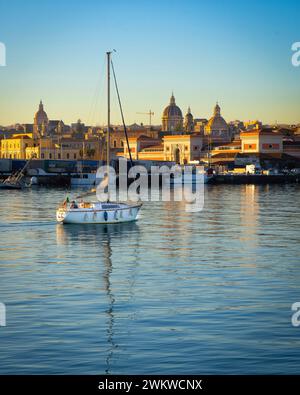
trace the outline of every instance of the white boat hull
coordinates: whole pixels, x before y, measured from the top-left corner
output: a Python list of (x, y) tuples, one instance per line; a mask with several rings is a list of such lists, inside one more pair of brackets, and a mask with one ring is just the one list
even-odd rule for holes
[(124, 203), (104, 203), (101, 208), (93, 207), (95, 208), (59, 208), (56, 213), (56, 217), (58, 222), (66, 224), (110, 224), (134, 221), (138, 218), (137, 217), (138, 213), (141, 207), (141, 204), (131, 205)]

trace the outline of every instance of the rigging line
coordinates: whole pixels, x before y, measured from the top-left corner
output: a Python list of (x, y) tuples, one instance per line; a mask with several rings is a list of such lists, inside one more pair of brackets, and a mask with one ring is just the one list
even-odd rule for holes
[(125, 123), (122, 106), (119, 93), (116, 77), (112, 60), (111, 59), (111, 64), (113, 73), (114, 81), (117, 95), (120, 109), (121, 116), (125, 134), (127, 146), (129, 154), (131, 166), (133, 166), (133, 164), (131, 152), (129, 145), (128, 135)]
[(93, 95), (91, 99), (91, 103), (90, 107), (87, 121), (88, 125), (92, 125), (96, 118), (95, 117), (100, 95), (104, 90), (104, 86), (102, 86), (104, 83), (104, 74), (105, 76), (104, 70), (105, 62), (105, 58), (103, 58), (103, 61), (101, 67), (101, 75), (99, 72), (99, 74), (96, 85), (95, 86), (95, 90)]

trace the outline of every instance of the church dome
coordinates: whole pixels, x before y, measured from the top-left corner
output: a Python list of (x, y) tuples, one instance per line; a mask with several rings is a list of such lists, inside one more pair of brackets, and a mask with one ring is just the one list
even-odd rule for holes
[(163, 113), (163, 117), (178, 117), (182, 118), (182, 113), (181, 109), (177, 106), (175, 102), (175, 98), (173, 94), (172, 95), (170, 100), (170, 104), (164, 109)]
[(43, 123), (47, 124), (48, 122), (48, 118), (46, 112), (44, 110), (42, 101), (40, 101), (39, 108), (39, 110), (35, 113), (34, 120), (34, 124), (39, 125), (43, 124)]
[(226, 122), (220, 113), (220, 107), (217, 103), (214, 109), (214, 114), (209, 120), (207, 124), (205, 129), (208, 131), (219, 130), (227, 130), (228, 128), (228, 126)]
[(164, 109), (162, 116), (162, 131), (166, 131), (177, 132), (182, 131), (183, 125), (183, 118), (181, 109), (176, 105), (174, 96), (173, 93), (170, 100), (170, 104)]
[(193, 115), (192, 115), (190, 107), (188, 107), (187, 114), (186, 112), (185, 118), (189, 120), (193, 120)]

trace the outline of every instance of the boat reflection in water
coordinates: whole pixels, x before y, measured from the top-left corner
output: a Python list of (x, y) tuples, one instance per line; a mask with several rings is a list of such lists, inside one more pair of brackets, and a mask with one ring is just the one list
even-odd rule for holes
[[(107, 346), (105, 360), (106, 367), (105, 374), (111, 374), (114, 352), (118, 349), (118, 345), (115, 340), (115, 330), (114, 328), (116, 319), (115, 314), (114, 307), (119, 295), (124, 294), (123, 290), (118, 288), (118, 285), (112, 286), (112, 279), (114, 270), (119, 270), (118, 264), (126, 265), (125, 261), (120, 259), (119, 251), (115, 250), (120, 244), (120, 239), (123, 239), (127, 245), (131, 243), (133, 247), (132, 251), (133, 265), (130, 266), (134, 270), (129, 270), (132, 274), (127, 284), (127, 290), (130, 300), (133, 296), (135, 277), (139, 259), (138, 255), (139, 247), (139, 226), (134, 222), (129, 223), (122, 223), (99, 226), (95, 225), (78, 224), (69, 226), (56, 225), (57, 245), (64, 248), (69, 247), (73, 250), (73, 245), (82, 246), (90, 245), (88, 248), (98, 247), (99, 251), (99, 261), (102, 260), (103, 266), (101, 271), (103, 280), (102, 285), (107, 298), (107, 304), (105, 311), (107, 319), (105, 332), (107, 337)], [(99, 262), (95, 262), (95, 267)], [(128, 271), (128, 267), (123, 270)]]

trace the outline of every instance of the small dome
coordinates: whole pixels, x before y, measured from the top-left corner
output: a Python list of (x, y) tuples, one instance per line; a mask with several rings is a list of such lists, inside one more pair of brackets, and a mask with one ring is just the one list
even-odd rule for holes
[(186, 114), (185, 117), (187, 119), (193, 119), (193, 115), (192, 115), (190, 107), (189, 106)]

